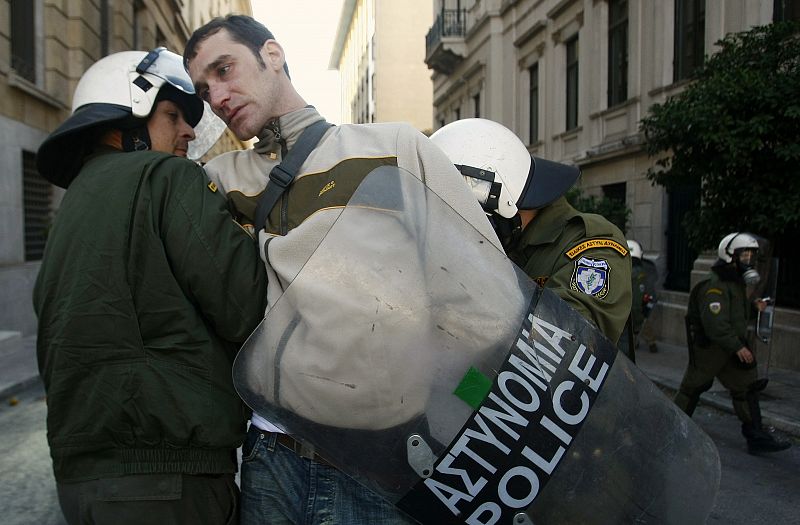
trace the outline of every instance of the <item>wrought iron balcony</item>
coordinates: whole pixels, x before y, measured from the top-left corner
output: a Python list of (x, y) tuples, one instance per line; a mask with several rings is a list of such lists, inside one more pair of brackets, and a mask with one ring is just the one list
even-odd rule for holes
[(437, 17), (433, 25), (426, 36), (426, 57), (425, 61), (429, 68), (445, 74), (451, 74), (456, 66), (466, 55), (466, 45), (465, 41), (466, 27), (466, 9), (443, 9)]

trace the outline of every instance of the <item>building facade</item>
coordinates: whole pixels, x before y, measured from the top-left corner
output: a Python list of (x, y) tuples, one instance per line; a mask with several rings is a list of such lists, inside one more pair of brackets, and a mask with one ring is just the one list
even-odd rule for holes
[[(675, 343), (685, 343), (683, 319), (690, 286), (712, 261), (689, 250), (680, 220), (688, 207), (697, 205), (698, 187), (667, 192), (646, 179), (646, 172), (655, 162), (645, 153), (638, 123), (653, 104), (660, 103), (684, 89), (706, 54), (714, 53), (715, 42), (729, 34), (800, 14), (796, 0), (666, 0), (656, 1), (598, 0), (435, 0), (434, 20), (426, 39), (426, 62), (433, 71), (433, 115), (436, 128), (459, 118), (478, 116), (502, 122), (523, 140), (532, 154), (578, 166), (582, 169), (581, 190), (587, 194), (623, 200), (632, 213), (626, 235), (639, 241), (647, 257), (657, 262), (664, 288), (659, 313), (652, 321), (660, 329), (661, 339)], [(800, 313), (794, 308), (778, 308), (773, 364), (800, 369), (800, 357), (789, 342), (800, 334)]]
[(424, 36), (432, 21), (432, 0), (344, 0), (330, 61), (329, 67), (340, 71), (342, 123), (353, 123), (406, 121), (421, 131), (430, 133), (432, 125), (431, 111), (432, 97), (431, 74), (424, 63), (425, 55)]
[[(250, 0), (0, 0), (0, 340), (35, 334), (36, 326), (31, 297), (49, 226), (64, 192), (40, 177), (35, 168), (35, 154), (40, 144), (70, 113), (72, 94), (82, 74), (93, 62), (110, 53), (133, 49), (146, 50), (163, 45), (180, 54), (192, 31), (216, 15), (232, 12), (251, 14)], [(231, 148), (237, 145), (227, 137), (216, 147)]]

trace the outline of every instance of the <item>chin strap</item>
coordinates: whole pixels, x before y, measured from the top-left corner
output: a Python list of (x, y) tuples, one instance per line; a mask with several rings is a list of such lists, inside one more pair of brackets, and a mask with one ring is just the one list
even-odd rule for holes
[(143, 151), (151, 149), (151, 143), (148, 131), (146, 125), (127, 129), (122, 131), (122, 148), (124, 152)]
[(520, 215), (518, 213), (509, 219), (501, 216), (493, 212), (489, 217), (491, 223), (501, 242), (501, 244), (506, 251), (511, 247), (514, 246), (521, 236), (522, 232), (522, 227)]

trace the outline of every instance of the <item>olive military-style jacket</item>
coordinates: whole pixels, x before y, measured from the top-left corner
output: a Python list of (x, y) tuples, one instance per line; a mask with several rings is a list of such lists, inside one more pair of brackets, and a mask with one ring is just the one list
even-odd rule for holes
[(262, 318), (267, 277), (252, 238), (228, 215), (225, 200), (196, 163), (175, 156), (150, 151), (125, 153), (110, 149), (89, 159), (66, 192), (51, 230), (34, 291), (34, 305), (39, 321), (37, 347), (39, 368), (47, 393), (47, 435), (57, 482), (67, 482), (146, 473), (218, 474), (237, 471), (235, 451), (244, 438), (247, 412), (234, 389), (231, 377), (232, 362), (238, 348)]
[(518, 242), (508, 250), (509, 257), (540, 285), (553, 291), (594, 324), (615, 344), (618, 340), (630, 314), (632, 297), (631, 286), (631, 263), (624, 236), (620, 230), (600, 215), (578, 212), (562, 197), (542, 209), (524, 230)]
[(657, 270), (655, 266), (651, 261), (637, 258), (632, 258), (632, 290), (633, 298), (631, 312), (632, 325), (635, 333), (640, 331), (645, 319), (650, 314), (644, 300), (646, 294), (654, 298), (656, 292)]
[(702, 348), (717, 348), (732, 356), (746, 344), (747, 323), (750, 316), (751, 306), (747, 298), (745, 284), (740, 280), (724, 280), (715, 272), (711, 270), (709, 278), (696, 284), (691, 293), (688, 314), (689, 319), (695, 329), (696, 336), (695, 345)]

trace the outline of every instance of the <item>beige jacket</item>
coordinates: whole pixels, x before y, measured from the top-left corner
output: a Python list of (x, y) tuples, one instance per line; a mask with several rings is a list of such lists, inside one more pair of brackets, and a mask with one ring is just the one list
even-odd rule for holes
[[(267, 313), (264, 336), (272, 342), (261, 345), (256, 351), (263, 355), (255, 375), (265, 398), (316, 422), (351, 428), (386, 428), (403, 422), (424, 409), (425, 393), (414, 398), (407, 390), (420, 372), (420, 368), (397, 366), (397, 356), (388, 356), (392, 364), (376, 354), (376, 349), (364, 344), (364, 323), (352, 317), (367, 315), (356, 307), (352, 310), (337, 300), (337, 281), (327, 287), (323, 281), (313, 290), (305, 290), (295, 306), (307, 326), (294, 329), (290, 350), (274, 348), (284, 327), (270, 330), (270, 313), (331, 228), (360, 181), (377, 166), (395, 166), (419, 179), (500, 250), (501, 246), (484, 213), (458, 172), (443, 153), (425, 137), (408, 125), (401, 123), (342, 125), (331, 128), (306, 160), (289, 190), (271, 212), (267, 227), (258, 233), (261, 252), (269, 276)], [(280, 160), (283, 147), (291, 149), (304, 128), (322, 118), (313, 107), (307, 107), (284, 116), (262, 133), (255, 149), (224, 154), (205, 165), (209, 176), (227, 195), (241, 223), (252, 219), (258, 198), (264, 189), (270, 171)], [(395, 368), (388, 374), (375, 374), (377, 358), (378, 367)], [(371, 229), (367, 227), (357, 235), (369, 235)], [(242, 352), (254, 351), (252, 341)], [(401, 395), (405, 396), (401, 404), (394, 403)]]

